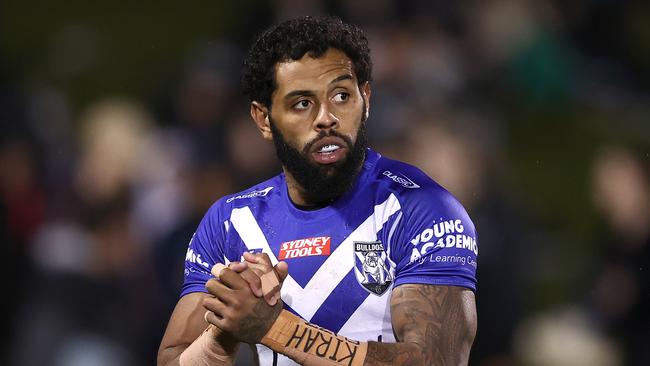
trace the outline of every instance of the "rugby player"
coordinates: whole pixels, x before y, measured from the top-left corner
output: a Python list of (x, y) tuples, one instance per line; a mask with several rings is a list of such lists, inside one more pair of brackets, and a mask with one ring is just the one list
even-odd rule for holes
[(463, 207), (452, 195), (417, 168), (386, 157), (367, 147), (366, 124), (370, 113), (371, 65), (367, 40), (360, 29), (333, 17), (305, 17), (280, 23), (263, 32), (254, 43), (244, 63), (243, 87), (250, 100), (250, 113), (263, 138), (273, 142), (283, 168), (281, 174), (237, 194), (220, 198), (207, 212), (189, 244), (185, 265), (185, 280), (181, 296), (169, 322), (159, 350), (158, 365), (231, 365), (241, 342), (255, 347), (260, 365), (466, 365), (477, 326), (474, 294), (478, 251), (474, 226)]

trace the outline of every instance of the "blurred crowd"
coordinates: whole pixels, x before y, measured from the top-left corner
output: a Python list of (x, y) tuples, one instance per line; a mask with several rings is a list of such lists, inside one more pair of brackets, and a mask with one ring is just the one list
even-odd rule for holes
[[(5, 41), (0, 49), (0, 238), (5, 282), (0, 363), (10, 365), (100, 366), (153, 364), (162, 333), (180, 292), (186, 247), (202, 215), (218, 197), (245, 189), (280, 172), (273, 146), (262, 139), (248, 115), (248, 106), (238, 87), (241, 62), (254, 34), (274, 22), (305, 14), (335, 14), (364, 28), (370, 41), (374, 70), (369, 130), (371, 145), (382, 154), (420, 167), (459, 198), (477, 226), (480, 247), (477, 300), (479, 328), (471, 358), (472, 365), (650, 365), (650, 133), (650, 6), (644, 1), (583, 0), (567, 2), (546, 0), (432, 1), (364, 0), (348, 1), (276, 0), (254, 5), (256, 11), (234, 9), (232, 14), (214, 14), (214, 21), (239, 17), (234, 28), (188, 40), (181, 68), (168, 71), (168, 80), (147, 95), (111, 91), (89, 101), (70, 94), (65, 84), (43, 76), (39, 70), (20, 70), (1, 59), (12, 52)], [(48, 71), (71, 75), (94, 59), (74, 47), (89, 41), (86, 28), (64, 27), (53, 29)]]

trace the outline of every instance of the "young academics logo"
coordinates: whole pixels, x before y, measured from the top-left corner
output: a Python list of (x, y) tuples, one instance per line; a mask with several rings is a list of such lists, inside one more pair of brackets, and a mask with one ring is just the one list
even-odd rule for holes
[(354, 242), (355, 274), (358, 281), (365, 289), (374, 294), (380, 296), (385, 293), (392, 283), (393, 277), (390, 267), (387, 263), (387, 256), (383, 244), (379, 241), (371, 242)]
[(321, 236), (322, 237), (317, 237), (301, 239), (283, 242), (280, 247), (279, 260), (296, 258), (308, 256), (326, 256), (330, 255), (330, 247), (331, 237)]

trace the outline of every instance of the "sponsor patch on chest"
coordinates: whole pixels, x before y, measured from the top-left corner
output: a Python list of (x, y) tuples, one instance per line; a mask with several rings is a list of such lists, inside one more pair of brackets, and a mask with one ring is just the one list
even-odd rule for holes
[(309, 256), (330, 256), (330, 249), (331, 237), (327, 236), (319, 236), (321, 237), (316, 237), (293, 240), (281, 243), (278, 259), (280, 260), (297, 258)]

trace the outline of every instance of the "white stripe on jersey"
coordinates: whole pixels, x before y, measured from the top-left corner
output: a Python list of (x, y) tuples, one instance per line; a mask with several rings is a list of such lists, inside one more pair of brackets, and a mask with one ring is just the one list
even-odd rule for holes
[(377, 337), (381, 334), (368, 334), (364, 328), (359, 326), (361, 324), (369, 324), (376, 323), (378, 319), (385, 319), (381, 330), (382, 342), (395, 342), (392, 327), (390, 313), (390, 296), (377, 296), (369, 295), (359, 307), (351, 316), (339, 331), (338, 334), (342, 335), (351, 339), (366, 341), (370, 340), (377, 341)]

